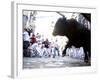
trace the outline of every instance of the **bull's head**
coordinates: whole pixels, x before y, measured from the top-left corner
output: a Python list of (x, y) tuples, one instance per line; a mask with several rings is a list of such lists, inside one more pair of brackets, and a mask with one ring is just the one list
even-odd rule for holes
[(56, 36), (57, 35), (70, 37), (76, 33), (78, 26), (77, 27), (78, 22), (74, 19), (71, 19), (67, 20), (66, 18), (62, 17), (63, 18), (59, 18), (54, 27), (53, 35)]
[[(75, 35), (76, 33), (77, 35), (77, 32), (83, 28), (84, 28), (86, 27), (82, 27), (84, 26), (78, 22), (74, 19), (66, 19), (66, 17), (62, 14), (58, 12), (56, 12), (62, 16), (62, 18), (59, 18), (56, 23), (54, 27), (53, 34), (54, 36), (58, 35), (63, 36), (67, 36), (69, 38)], [(88, 18), (88, 16), (89, 15), (86, 15), (87, 17), (84, 18)], [(82, 15), (83, 15), (83, 14), (82, 13)]]
[(62, 17), (64, 18), (59, 18), (54, 27), (53, 35), (56, 36), (57, 35), (64, 36), (65, 34), (65, 33), (67, 22), (66, 18)]
[(74, 20), (67, 20), (65, 16), (59, 12), (57, 12), (58, 14), (62, 16), (62, 17), (58, 19), (54, 27), (53, 35), (55, 36), (58, 35), (63, 36), (67, 36), (67, 38), (69, 34), (70, 36), (70, 32), (73, 31), (70, 29), (74, 29), (72, 27), (74, 26), (72, 26), (74, 22), (72, 21)]

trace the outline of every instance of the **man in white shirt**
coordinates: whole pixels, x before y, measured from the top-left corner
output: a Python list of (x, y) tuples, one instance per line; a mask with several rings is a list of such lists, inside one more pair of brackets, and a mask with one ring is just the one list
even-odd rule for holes
[(27, 30), (28, 29), (24, 29), (23, 35), (23, 39), (24, 41), (28, 41), (29, 43), (30, 38), (28, 33)]
[(29, 35), (26, 28), (25, 27), (23, 34), (23, 53), (25, 57), (28, 57), (29, 55), (27, 52), (28, 46), (29, 48), (30, 42), (29, 44), (30, 39)]

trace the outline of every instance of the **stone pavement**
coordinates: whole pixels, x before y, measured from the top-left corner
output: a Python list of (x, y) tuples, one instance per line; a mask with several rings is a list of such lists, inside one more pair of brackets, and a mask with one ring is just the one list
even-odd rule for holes
[(85, 63), (83, 60), (75, 59), (71, 58), (67, 56), (63, 57), (59, 57), (53, 58), (32, 58), (24, 57), (23, 60), (23, 68), (26, 69), (32, 69), (36, 68), (34, 69), (39, 68), (58, 68), (71, 67), (77, 67), (86, 66), (90, 66), (90, 64), (89, 63)]

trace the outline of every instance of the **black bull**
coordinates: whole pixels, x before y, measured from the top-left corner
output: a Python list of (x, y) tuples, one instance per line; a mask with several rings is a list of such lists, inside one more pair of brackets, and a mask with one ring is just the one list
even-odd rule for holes
[(67, 48), (72, 46), (72, 45), (76, 47), (83, 47), (84, 49), (85, 54), (84, 61), (87, 62), (90, 60), (91, 56), (91, 48), (90, 50), (91, 44), (91, 39), (90, 41), (91, 37), (91, 33), (90, 30), (89, 30), (83, 25), (78, 22), (74, 19), (65, 20), (67, 19), (63, 17), (61, 18), (59, 18), (55, 25), (53, 33), (54, 36), (58, 35), (62, 36), (66, 36), (69, 40), (66, 46), (65, 47), (65, 48), (62, 53), (63, 56), (67, 55), (66, 54), (66, 50)]

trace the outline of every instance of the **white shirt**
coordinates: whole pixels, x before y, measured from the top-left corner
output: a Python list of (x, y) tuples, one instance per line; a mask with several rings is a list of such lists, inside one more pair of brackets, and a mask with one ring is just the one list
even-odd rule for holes
[(30, 39), (29, 35), (27, 31), (26, 30), (23, 34), (23, 40), (26, 41), (30, 41)]
[(36, 49), (38, 45), (39, 44), (36, 43), (32, 44), (32, 49)]

